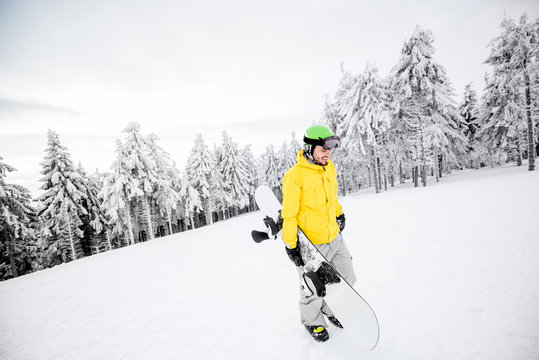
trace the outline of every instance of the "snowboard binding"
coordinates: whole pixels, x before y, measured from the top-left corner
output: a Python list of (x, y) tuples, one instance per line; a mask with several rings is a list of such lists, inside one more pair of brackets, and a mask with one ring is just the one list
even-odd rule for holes
[(277, 223), (272, 217), (266, 215), (263, 221), (266, 226), (266, 231), (262, 231), (254, 230), (251, 233), (252, 237), (255, 242), (259, 243), (265, 240), (273, 239), (275, 240), (278, 238), (279, 234), (282, 229), (283, 220), (281, 216), (281, 211), (279, 211), (277, 219)]
[(281, 211), (279, 211), (277, 219), (277, 222), (272, 218), (270, 216), (266, 216), (263, 220), (271, 235), (276, 237), (278, 234), (282, 229), (283, 222), (283, 218), (281, 216)]
[(319, 297), (326, 297), (326, 285), (340, 283), (341, 279), (333, 267), (326, 262), (322, 262), (318, 270), (305, 272), (302, 276), (300, 285), (300, 289), (306, 297), (310, 297), (315, 294)]

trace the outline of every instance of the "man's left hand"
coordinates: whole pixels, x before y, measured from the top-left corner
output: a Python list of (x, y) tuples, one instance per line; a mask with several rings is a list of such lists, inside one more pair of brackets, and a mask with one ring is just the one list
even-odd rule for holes
[(344, 230), (345, 226), (345, 217), (344, 213), (342, 214), (336, 218), (337, 222), (339, 226), (339, 231), (342, 232)]

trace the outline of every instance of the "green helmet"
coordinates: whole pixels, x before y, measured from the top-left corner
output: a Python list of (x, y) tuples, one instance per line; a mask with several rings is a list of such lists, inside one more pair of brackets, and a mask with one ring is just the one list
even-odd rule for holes
[(304, 140), (304, 146), (305, 152), (308, 156), (312, 156), (315, 146), (321, 146), (325, 149), (330, 150), (337, 148), (340, 144), (340, 138), (334, 134), (332, 130), (325, 126), (321, 125), (315, 125), (308, 128), (305, 133)]
[(315, 125), (308, 128), (305, 133), (304, 141), (306, 143), (305, 139), (316, 140), (323, 139), (334, 136), (336, 135), (327, 127), (322, 125)]

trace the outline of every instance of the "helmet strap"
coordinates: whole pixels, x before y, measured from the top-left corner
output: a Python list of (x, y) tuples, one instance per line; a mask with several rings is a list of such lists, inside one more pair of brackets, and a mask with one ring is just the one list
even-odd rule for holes
[(312, 162), (313, 164), (321, 166), (325, 166), (321, 164), (314, 158), (314, 154), (313, 153), (316, 146), (317, 145), (305, 144), (304, 145), (304, 153), (308, 160)]
[(307, 157), (311, 160), (314, 161), (313, 154), (314, 149), (315, 145), (308, 144), (304, 144), (304, 152)]

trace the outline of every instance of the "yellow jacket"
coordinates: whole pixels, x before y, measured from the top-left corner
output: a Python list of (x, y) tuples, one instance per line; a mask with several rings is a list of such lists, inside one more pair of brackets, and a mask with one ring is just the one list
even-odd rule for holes
[(307, 237), (315, 244), (322, 244), (329, 243), (335, 239), (339, 232), (339, 227), (336, 221), (336, 217), (341, 215), (343, 211), (337, 197), (338, 190), (337, 173), (335, 166), (331, 161), (325, 167), (309, 163), (304, 155), (304, 150), (300, 150), (296, 158), (297, 162), (285, 175), (283, 181), (283, 202), (282, 207), (283, 229), (283, 239), (287, 245), (293, 248), (297, 246), (297, 226), (301, 228)]

